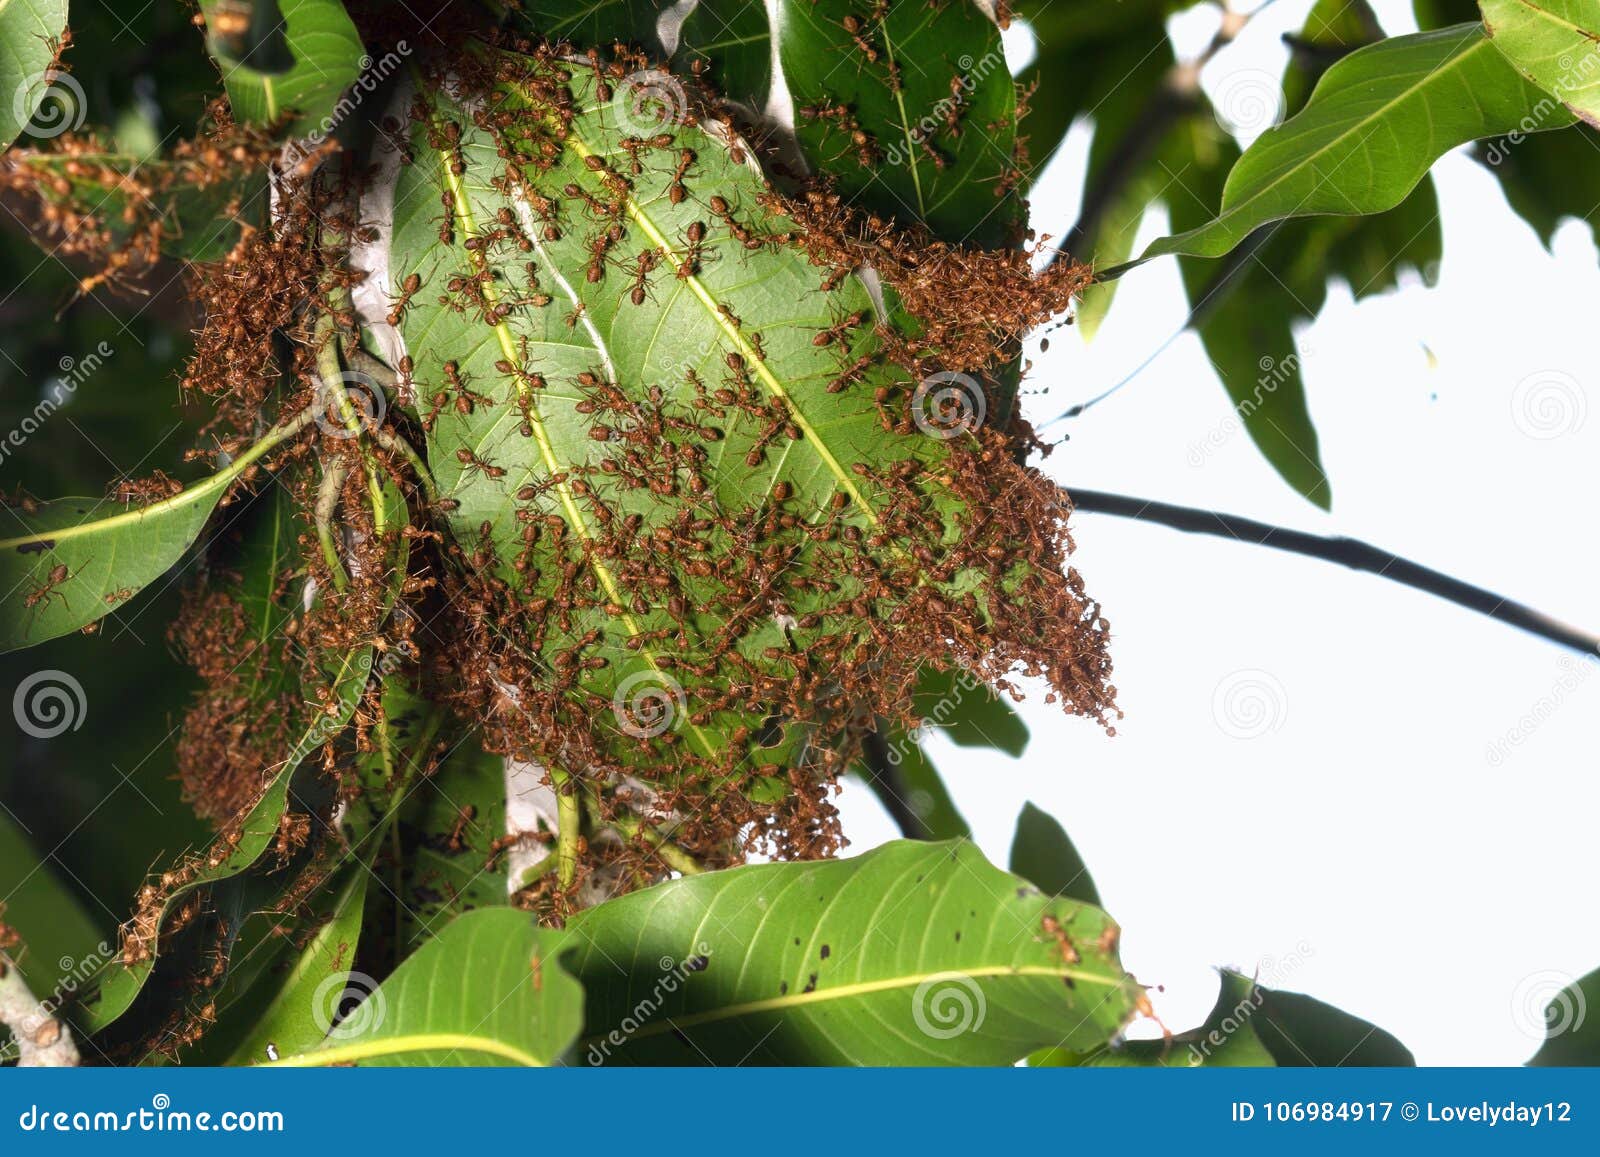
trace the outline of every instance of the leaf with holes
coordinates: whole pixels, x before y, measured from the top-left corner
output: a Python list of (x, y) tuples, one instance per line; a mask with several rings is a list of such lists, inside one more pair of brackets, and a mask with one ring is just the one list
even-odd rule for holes
[[(241, 60), (220, 51), (217, 58), (235, 118), (242, 123), (272, 123), (292, 112), (291, 131), (302, 132), (331, 116), (343, 91), (355, 81), (363, 65), (362, 41), (341, 0), (281, 0), (271, 6), (281, 11), (280, 27), (251, 30), (254, 44), (276, 46), (271, 55), (246, 52)], [(207, 42), (216, 53), (222, 44), (214, 35), (218, 19), (227, 20), (221, 0), (207, 0), (201, 7), (214, 34)]]
[(1110, 1041), (1133, 1015), (1141, 994), (1117, 961), (1113, 923), (1095, 907), (1052, 898), (986, 862), (970, 842), (921, 843), (901, 841), (849, 860), (746, 867), (667, 883), (583, 911), (570, 925), (575, 970), (588, 999), (581, 1055), (590, 1063), (912, 1065), (1009, 1064), (1046, 1045), (1087, 1051)]

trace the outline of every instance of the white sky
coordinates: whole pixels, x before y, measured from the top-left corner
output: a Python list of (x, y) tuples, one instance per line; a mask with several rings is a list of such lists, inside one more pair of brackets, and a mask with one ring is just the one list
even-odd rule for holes
[[(1164, 985), (1156, 1006), (1174, 1030), (1200, 1023), (1216, 995), (1215, 965), (1234, 965), (1359, 1014), (1396, 1034), (1424, 1064), (1521, 1064), (1538, 1045), (1541, 1006), (1561, 982), (1600, 966), (1595, 774), (1600, 765), (1600, 672), (1560, 649), (1407, 588), (1296, 556), (1097, 515), (1077, 516), (1078, 566), (1109, 615), (1124, 720), (1115, 739), (1032, 698), (1020, 708), (1034, 735), (1022, 761), (933, 741), (929, 748), (988, 857), (1004, 865), (1017, 812), (1030, 798), (1065, 824), (1124, 931), (1123, 961), (1144, 983)], [(1568, 222), (1549, 253), (1506, 205), (1492, 176), (1458, 153), (1436, 168), (1446, 245), (1441, 280), (1355, 305), (1342, 285), (1302, 339), (1308, 394), (1335, 497), (1331, 515), (1317, 511), (1280, 482), (1241, 432), (1191, 465), (1191, 448), (1230, 422), (1231, 408), (1194, 335), (1185, 335), (1123, 391), (1068, 425), (1072, 438), (1046, 465), (1061, 482), (1233, 512), (1312, 531), (1361, 538), (1591, 629), (1600, 629), (1600, 527), (1590, 507), (1600, 488), (1600, 412), (1589, 415), (1600, 263), (1585, 228)], [(1131, 273), (1094, 343), (1061, 329), (1034, 368), (1029, 414), (1040, 421), (1122, 379), (1181, 325), (1186, 306), (1170, 258)], [(1282, 0), (1205, 74), (1213, 92), (1235, 68), (1282, 72), (1281, 32), (1300, 26), (1311, 0)], [(1059, 235), (1074, 218), (1089, 135), (1080, 124), (1034, 194), (1036, 226)], [(867, 791), (848, 788), (842, 804), (856, 853), (897, 834)], [(1261, 716), (1225, 731), (1230, 692), (1265, 687)], [(1390, 33), (1413, 30), (1409, 0), (1374, 4)], [(1208, 18), (1187, 19), (1186, 49), (1210, 37)], [(1557, 408), (1528, 415), (1534, 387)], [(1155, 213), (1140, 244), (1166, 231)]]

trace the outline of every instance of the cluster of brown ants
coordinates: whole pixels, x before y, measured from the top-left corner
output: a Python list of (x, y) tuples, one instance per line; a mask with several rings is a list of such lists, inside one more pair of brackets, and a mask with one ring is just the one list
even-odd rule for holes
[[(245, 490), (271, 474), (286, 490), (302, 530), (271, 584), (285, 627), (268, 642), (252, 637), (238, 573), (207, 569), (172, 637), (205, 681), (179, 744), (180, 774), (199, 811), (220, 823), (220, 841), (146, 885), (124, 939), (125, 963), (147, 961), (156, 941), (204, 916), (201, 883), (232, 851), (244, 815), (295, 736), (330, 707), (326, 660), (364, 644), (409, 656), (390, 671), (493, 751), (566, 771), (592, 799), (580, 876), (636, 887), (666, 874), (648, 832), (632, 838), (640, 812), (675, 817), (669, 838), (707, 867), (736, 863), (755, 846), (797, 859), (831, 854), (843, 842), (828, 795), (865, 735), (887, 718), (909, 721), (910, 690), (923, 666), (960, 663), (1000, 686), (1019, 673), (1042, 676), (1065, 706), (1106, 723), (1114, 714), (1104, 618), (1066, 562), (1068, 507), (1056, 489), (1019, 462), (1027, 430), (1002, 422), (909, 455), (853, 463), (828, 493), (781, 481), (732, 506), (719, 445), (735, 418), (755, 433), (736, 458), (752, 473), (806, 439), (796, 401), (765, 388), (772, 337), (719, 301), (716, 323), (735, 339), (715, 376), (689, 369), (674, 383), (614, 381), (591, 369), (566, 382), (602, 456), (522, 480), (469, 445), (448, 451), (456, 483), (505, 487), (508, 517), (463, 524), (457, 498), (430, 491), (405, 448), (435, 447), (438, 426), (513, 404), (522, 436), (534, 438), (548, 384), (525, 345), (493, 363), (500, 383), (472, 379), (458, 357), (435, 358), (437, 379), (421, 382), (412, 355), (378, 367), (360, 345), (347, 248), (371, 234), (354, 206), (363, 174), (346, 157), (318, 155), (316, 171), (286, 174), (271, 227), (246, 230), (226, 258), (191, 267), (192, 294), (205, 316), (183, 384), (215, 402), (207, 453), (236, 453), (259, 435), (265, 411), (305, 411), (328, 343), (393, 386), (397, 403), (364, 438), (331, 439), (309, 425), (247, 473)], [(917, 324), (896, 328), (861, 307), (838, 311), (804, 341), (839, 361), (817, 394), (847, 396), (865, 382), (884, 437), (914, 439), (909, 385), (931, 370), (957, 366), (980, 374), (1086, 284), (1087, 270), (1063, 260), (1036, 278), (1026, 250), (968, 251), (851, 209), (825, 187), (764, 190), (744, 203), (693, 183), (700, 150), (719, 146), (740, 166), (751, 148), (730, 114), (707, 104), (698, 121), (723, 131), (627, 135), (610, 156), (584, 155), (585, 181), (548, 182), (574, 142), (574, 69), (588, 68), (596, 101), (648, 62), (622, 51), (573, 64), (567, 52), (521, 43), (518, 53), (471, 53), (449, 61), (453, 85), (487, 94), (514, 85), (521, 107), (486, 100), (472, 116), (503, 162), (486, 180), (507, 204), (471, 229), (447, 185), (436, 245), (457, 264), (435, 280), (413, 272), (399, 279), (386, 321), (400, 328), (423, 302), (497, 328), (556, 301), (534, 253), (562, 242), (575, 220), (594, 222), (573, 280), (599, 286), (621, 268), (621, 295), (635, 308), (652, 299), (654, 278), (695, 284), (720, 251), (804, 254), (827, 296), (868, 263)], [(644, 738), (617, 732), (610, 689), (616, 659), (647, 664), (682, 694), (683, 726)], [(282, 820), (265, 868), (302, 863), (275, 911), (292, 912), (326, 875), (320, 852), (303, 867), (305, 845), (330, 819), (291, 810)], [(124, 271), (153, 261), (163, 239), (164, 215), (121, 234), (73, 208), (84, 252)], [(698, 213), (668, 240), (627, 253), (638, 181), (663, 162), (662, 199)], [(193, 156), (208, 175), (266, 167), (266, 148), (220, 119)], [(411, 114), (448, 176), (468, 173), (462, 129), (421, 95)], [(465, 810), (439, 846), (493, 863), (522, 836), (486, 833)], [(326, 743), (318, 757), (346, 807), (362, 801), (347, 739)], [(572, 908), (578, 889), (544, 875), (519, 899), (554, 920)], [(387, 716), (376, 678), (362, 697), (351, 732), (358, 757)], [(369, 504), (372, 479), (406, 495), (405, 525), (381, 528)], [(36, 174), (27, 183), (59, 215), (75, 192)], [(440, 746), (413, 753), (417, 775), (440, 774)], [(166, 487), (123, 484), (127, 502), (148, 501)], [(332, 562), (312, 530), (338, 522)], [(200, 178), (187, 169), (147, 205)], [(788, 785), (778, 796), (747, 790), (763, 779)], [(174, 1032), (201, 1032), (205, 1010)]]

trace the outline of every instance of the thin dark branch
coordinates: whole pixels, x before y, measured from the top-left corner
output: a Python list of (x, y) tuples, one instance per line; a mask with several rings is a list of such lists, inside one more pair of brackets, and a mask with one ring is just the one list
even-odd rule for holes
[(910, 791), (899, 771), (889, 758), (889, 750), (881, 719), (877, 728), (863, 739), (860, 766), (863, 778), (906, 838), (925, 841), (933, 839), (933, 832), (907, 801)]
[(1568, 625), (1530, 607), (1352, 538), (1320, 536), (1272, 525), (1245, 517), (1086, 489), (1067, 488), (1077, 510), (1155, 523), (1185, 532), (1209, 535), (1312, 557), (1376, 575), (1422, 591), (1573, 650), (1589, 653), (1600, 652), (1600, 638)]

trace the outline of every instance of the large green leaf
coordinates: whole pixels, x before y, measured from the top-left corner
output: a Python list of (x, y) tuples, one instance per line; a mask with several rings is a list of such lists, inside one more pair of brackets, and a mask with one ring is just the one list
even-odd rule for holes
[(704, 61), (706, 78), (722, 98), (739, 102), (757, 114), (765, 111), (771, 84), (771, 32), (765, 4), (755, 0), (699, 0), (681, 23), (673, 60)]
[(928, 669), (919, 680), (913, 698), (913, 707), (924, 728), (938, 728), (960, 747), (997, 749), (1019, 759), (1028, 744), (1029, 730), (1009, 698), (995, 691), (969, 672), (956, 668), (948, 670)]
[(282, 1059), (283, 1064), (297, 1066), (341, 1064), (426, 1066), (549, 1065), (558, 1062), (581, 1030), (583, 994), (561, 957), (568, 941), (562, 933), (539, 928), (533, 916), (513, 909), (501, 908), (465, 912), (406, 960), (315, 1049)]
[(276, 838), (290, 809), (312, 814), (331, 806), (330, 791), (311, 755), (336, 738), (352, 717), (371, 673), (372, 649), (364, 645), (346, 654), (329, 673), (331, 685), (321, 714), (294, 745), (254, 806), (209, 852), (194, 863), (185, 880), (162, 897), (139, 951), (131, 951), (97, 978), (94, 989), (72, 1019), (81, 1032), (100, 1033), (115, 1028), (141, 996), (151, 975), (168, 953), (167, 930), (180, 910), (194, 900), (207, 919), (183, 918), (173, 933), (194, 939), (201, 924), (218, 921), (225, 944), (237, 935), (239, 924), (265, 900), (276, 895), (304, 866), (305, 852), (285, 855)]
[(1059, 1045), (1085, 1052), (1106, 1042), (1132, 1017), (1140, 992), (1117, 961), (1108, 917), (1093, 907), (1051, 898), (988, 864), (969, 842), (895, 842), (848, 860), (752, 866), (672, 881), (581, 913), (568, 927), (576, 946), (573, 965), (588, 998), (582, 1055), (589, 1063), (954, 1065), (1011, 1063), (1040, 1047)]
[(970, 244), (995, 245), (1011, 238), (1021, 222), (1020, 202), (1009, 194), (1015, 182), (1016, 97), (996, 26), (974, 3), (927, 5), (897, 3), (869, 11), (846, 0), (784, 0), (779, 6), (779, 53), (796, 112), (796, 132), (811, 162), (829, 173), (847, 199), (904, 223), (923, 221), (940, 237)]
[(235, 1050), (230, 1063), (238, 1064), (263, 1061), (273, 1053), (288, 1055), (310, 1050), (323, 1040), (340, 1010), (340, 999), (349, 989), (358, 989), (363, 978), (351, 976), (371, 874), (366, 864), (354, 863), (344, 870), (323, 922), (282, 979), (269, 1004)]
[(1211, 222), (1154, 242), (1139, 260), (1176, 253), (1215, 258), (1229, 252), (1261, 226), (1292, 217), (1328, 214), (1369, 214), (1395, 207), (1410, 193), (1439, 155), (1462, 143), (1521, 129), (1562, 127), (1573, 120), (1564, 110), (1548, 111), (1549, 98), (1520, 76), (1492, 45), (1481, 25), (1466, 25), (1385, 40), (1350, 54), (1328, 69), (1304, 111), (1261, 136), (1230, 171), (1218, 214)]
[[(866, 642), (861, 586), (852, 543), (884, 534), (899, 493), (888, 474), (928, 475), (920, 527), (884, 544), (872, 564), (897, 580), (987, 599), (990, 579), (962, 565), (949, 544), (998, 531), (997, 517), (969, 528), (962, 499), (936, 475), (968, 448), (892, 424), (887, 415), (908, 412), (917, 383), (891, 359), (865, 282), (841, 273), (826, 291), (804, 248), (770, 236), (793, 223), (761, 208), (766, 189), (744, 150), (724, 146), (696, 124), (656, 122), (672, 143), (653, 145), (638, 102), (671, 114), (671, 87), (663, 81), (653, 97), (616, 85), (605, 100), (590, 68), (551, 75), (553, 66), (502, 53), (491, 59), (528, 79), (496, 88), (476, 111), (443, 91), (415, 137), (415, 162), (400, 171), (391, 265), (396, 281), (415, 273), (422, 284), (400, 322), (423, 398), (432, 397), (428, 453), (459, 537), (493, 544), (498, 575), (530, 605), (547, 598), (561, 611), (531, 618), (527, 648), (545, 656), (525, 686), (560, 726), (585, 726), (632, 760), (668, 725), (689, 759), (780, 769), (811, 737), (782, 716), (803, 710), (773, 703), (801, 672), (829, 669)], [(553, 82), (572, 93), (571, 116), (552, 137), (548, 110), (527, 94)], [(624, 717), (642, 685), (663, 691), (665, 723)], [(459, 274), (483, 262), (485, 301), (469, 306)], [(905, 647), (936, 648), (939, 639), (900, 633)], [(503, 114), (515, 128), (497, 136), (481, 126)], [(440, 198), (455, 210), (441, 241)], [(687, 257), (697, 230), (705, 230), (697, 265)], [(841, 522), (837, 538), (812, 528)], [(1030, 568), (1027, 581), (1055, 581)], [(780, 570), (761, 571), (783, 551)], [(858, 365), (859, 384), (840, 376)], [(990, 600), (995, 617), (1014, 612)], [(663, 743), (648, 753), (660, 767)]]
[(1019, 816), (1010, 852), (1009, 867), (1011, 872), (1028, 880), (1046, 893), (1098, 906), (1101, 901), (1092, 877), (1064, 828), (1054, 817), (1028, 801)]
[[(341, 0), (281, 0), (273, 6), (281, 11), (282, 29), (255, 30), (256, 43), (274, 43), (273, 32), (281, 32), (282, 46), (294, 62), (287, 71), (280, 71), (280, 60), (251, 55), (239, 60), (220, 54), (218, 60), (235, 118), (242, 123), (271, 123), (291, 112), (295, 114), (290, 126), (297, 132), (316, 126), (331, 116), (343, 91), (357, 78), (363, 65), (363, 44)], [(216, 0), (206, 0), (201, 9), (212, 23), (222, 5)]]
[[(1363, 1019), (1304, 994), (1257, 986), (1252, 997), (1258, 1007), (1250, 1022), (1256, 1035), (1279, 1067), (1410, 1067), (1416, 1063), (1411, 1053), (1395, 1036)], [(1224, 971), (1224, 985), (1237, 985), (1242, 978)]]
[[(4, 889), (4, 899), (0, 901), (0, 921), (20, 934), (25, 952), (12, 948), (9, 953), (37, 996), (49, 995), (64, 979), (76, 983), (97, 966), (93, 962), (105, 943), (106, 919), (93, 917), (67, 883), (6, 811), (0, 808), (0, 883)], [(87, 963), (87, 972), (78, 972)]]
[(1530, 80), (1557, 98), (1573, 112), (1592, 125), (1600, 126), (1600, 3), (1595, 0), (1479, 0), (1484, 23), (1495, 46)]
[(24, 501), (7, 507), (0, 517), (13, 528), (0, 547), (0, 652), (31, 645), (82, 627), (108, 614), (170, 568), (197, 536), (232, 481), (284, 439), (286, 426), (257, 442), (223, 470), (169, 498), (139, 508), (108, 499), (68, 498), (44, 502)]
[[(52, 85), (60, 79), (51, 75), (51, 66), (68, 20), (68, 0), (9, 0), (0, 6), (0, 92), (6, 99), (0, 99), (0, 152), (10, 145), (40, 108), (48, 104), (41, 128), (49, 136), (75, 126), (63, 121), (72, 119), (75, 110), (64, 102), (62, 91), (52, 91)], [(83, 92), (74, 80), (69, 86), (63, 81), (63, 88), (75, 89), (79, 98)]]

